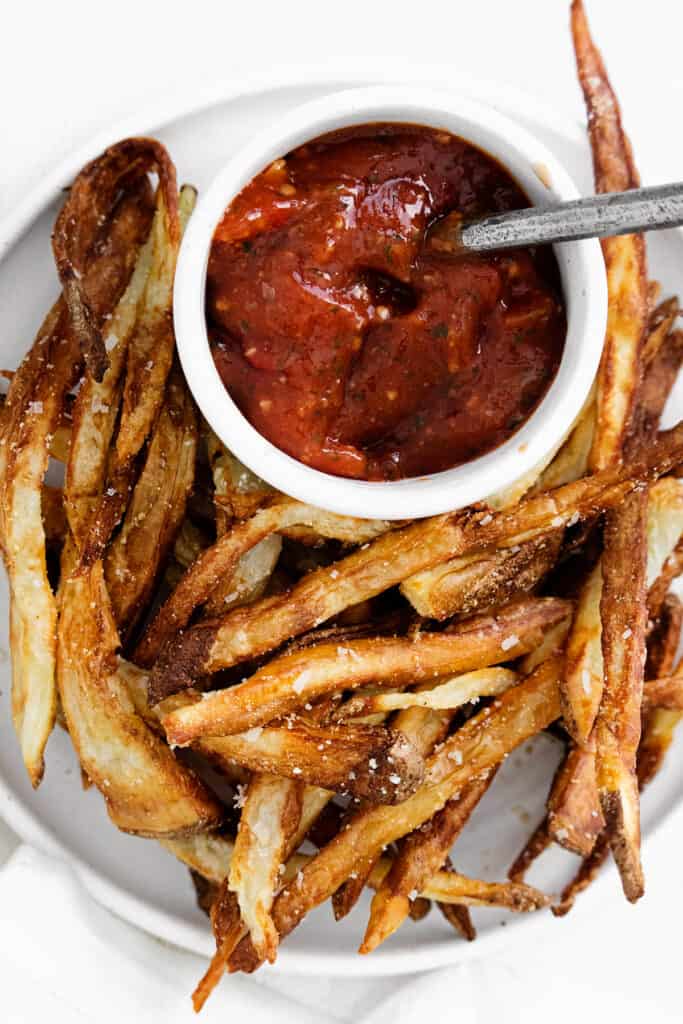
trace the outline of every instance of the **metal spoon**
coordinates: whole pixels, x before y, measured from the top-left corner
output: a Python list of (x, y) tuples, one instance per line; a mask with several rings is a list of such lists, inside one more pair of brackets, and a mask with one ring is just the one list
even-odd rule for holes
[(468, 251), (478, 252), (560, 242), (593, 237), (605, 237), (683, 225), (683, 182), (615, 193), (604, 194), (550, 206), (540, 206), (497, 214), (467, 222), (455, 211), (433, 225), (427, 235), (426, 246), (433, 251), (456, 254)]

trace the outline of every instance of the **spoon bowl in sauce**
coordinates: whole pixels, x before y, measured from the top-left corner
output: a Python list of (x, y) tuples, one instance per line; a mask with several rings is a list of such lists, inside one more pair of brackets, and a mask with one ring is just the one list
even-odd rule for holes
[(577, 198), (577, 189), (553, 156), (525, 131), (496, 112), (454, 94), (380, 86), (334, 94), (297, 109), (235, 156), (200, 200), (186, 232), (177, 269), (174, 310), (180, 358), (194, 396), (212, 428), (241, 461), (270, 484), (294, 497), (340, 513), (373, 518), (419, 518), (471, 504), (509, 487), (549, 456), (564, 439), (588, 394), (601, 352), (606, 312), (604, 265), (596, 240), (454, 258), (424, 251), (424, 239), (432, 223), (457, 208), (469, 218)]

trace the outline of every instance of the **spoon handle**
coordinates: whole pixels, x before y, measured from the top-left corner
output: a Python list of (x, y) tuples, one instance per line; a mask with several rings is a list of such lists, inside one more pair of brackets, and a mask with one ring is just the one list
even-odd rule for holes
[(448, 251), (486, 251), (567, 241), (592, 237), (604, 237), (683, 225), (683, 182), (594, 196), (547, 207), (536, 207), (489, 216), (476, 221), (464, 222), (455, 215), (450, 215), (435, 225), (431, 233), (433, 248)]

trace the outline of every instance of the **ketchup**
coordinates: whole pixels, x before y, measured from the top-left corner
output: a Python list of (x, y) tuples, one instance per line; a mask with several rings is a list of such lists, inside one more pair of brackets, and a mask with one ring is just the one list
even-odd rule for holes
[(271, 442), (303, 463), (332, 474), (370, 480), (391, 480), (427, 474), (457, 466), (500, 445), (526, 420), (545, 393), (558, 368), (567, 328), (556, 261), (549, 247), (452, 258), (423, 250), (425, 232), (435, 220), (456, 209), (465, 219), (530, 205), (513, 178), (491, 157), (451, 133), (411, 125), (374, 124), (332, 133), (302, 146), (255, 177), (230, 204), (213, 237), (208, 267), (206, 313), (214, 360), (226, 388), (251, 423)]

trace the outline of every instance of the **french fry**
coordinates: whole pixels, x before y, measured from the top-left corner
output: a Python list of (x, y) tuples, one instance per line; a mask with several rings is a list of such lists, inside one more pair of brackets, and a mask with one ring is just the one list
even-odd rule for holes
[(425, 884), (443, 865), (451, 848), (496, 774), (495, 767), (481, 779), (471, 783), (443, 806), (428, 823), (402, 840), (399, 853), (386, 876), (373, 897), (368, 925), (359, 952), (369, 953), (396, 931), (408, 914), (416, 892), (421, 892)]
[[(604, 468), (619, 458), (627, 437), (640, 378), (640, 357), (648, 315), (648, 292), (645, 268), (645, 244), (641, 235), (624, 235), (601, 240), (607, 271), (609, 298), (607, 329), (598, 380), (597, 414), (590, 464), (594, 470)], [(589, 133), (593, 158), (596, 193), (613, 192), (638, 187), (639, 181), (629, 142), (623, 130), (618, 102), (609, 82), (602, 59), (592, 40), (581, 0), (572, 0), (571, 25), (579, 79), (587, 109)]]
[(460, 935), (467, 941), (474, 941), (476, 938), (476, 930), (472, 921), (469, 908), (463, 905), (457, 904), (451, 904), (438, 901), (437, 906), (445, 918)]
[(178, 838), (168, 839), (162, 838), (158, 840), (162, 847), (204, 878), (218, 886), (228, 876), (235, 842), (227, 836), (211, 832), (204, 832)]
[(413, 792), (422, 779), (424, 766), (418, 751), (401, 732), (379, 726), (315, 726), (302, 719), (294, 719), (285, 724), (253, 729), (245, 733), (222, 737), (208, 737), (195, 746), (218, 769), (236, 763), (256, 772), (267, 772), (295, 780), (301, 780), (323, 789), (346, 793), (378, 803), (397, 803)]
[(344, 718), (383, 712), (388, 712), (413, 707), (431, 708), (436, 710), (449, 709), (454, 710), (469, 702), (476, 702), (480, 697), (498, 695), (517, 682), (517, 674), (511, 670), (500, 668), (492, 668), (478, 670), (455, 677), (428, 690), (382, 693), (369, 696), (354, 696), (339, 709)]
[(585, 745), (570, 746), (566, 757), (558, 769), (552, 784), (547, 804), (547, 831), (550, 838), (565, 848), (582, 856), (588, 855), (592, 849), (598, 836), (603, 830), (605, 823), (597, 792), (595, 761), (595, 745), (590, 741)]
[(71, 531), (80, 549), (84, 542), (87, 528), (103, 489), (107, 471), (108, 452), (118, 415), (122, 391), (122, 380), (128, 344), (135, 325), (140, 301), (150, 269), (152, 252), (150, 237), (141, 248), (132, 276), (127, 287), (102, 332), (104, 348), (108, 359), (108, 365), (100, 383), (91, 374), (83, 380), (72, 411), (72, 420), (65, 475), (65, 503)]
[[(51, 435), (61, 419), (67, 393), (78, 375), (80, 363), (79, 347), (72, 334), (65, 302), (60, 298), (48, 314), (29, 353), (14, 376), (3, 408), (0, 453), (0, 538), (10, 585), (10, 631), (13, 681), (12, 688), (13, 720), (32, 785), (39, 785), (44, 769), (44, 750), (56, 715), (55, 657), (56, 603), (46, 574), (45, 536), (41, 515), (41, 489), (47, 465)], [(114, 214), (99, 226), (91, 247), (81, 250), (81, 240), (76, 240), (76, 247), (82, 256), (82, 288), (88, 299), (93, 323), (99, 324), (108, 315), (127, 283), (150, 221), (149, 188), (146, 180), (138, 182), (121, 197)], [(70, 228), (63, 225), (63, 238)], [(81, 175), (73, 186), (79, 186)]]
[(241, 557), (230, 575), (219, 583), (208, 599), (205, 608), (206, 615), (211, 616), (224, 613), (234, 607), (243, 606), (259, 599), (265, 592), (281, 553), (282, 539), (279, 534), (272, 534), (263, 539)]
[(104, 796), (111, 819), (120, 829), (140, 835), (174, 837), (215, 827), (223, 817), (220, 806), (189, 769), (180, 764), (163, 741), (153, 733), (136, 711), (125, 680), (119, 675), (116, 654), (119, 642), (111, 612), (101, 563), (97, 562), (88, 572), (65, 579), (62, 585), (58, 634), (58, 674), (59, 692), (71, 739), (83, 768)]
[(479, 556), (475, 555), (450, 561), (433, 569), (414, 575), (401, 584), (401, 591), (421, 616), (443, 620), (455, 614), (466, 615), (485, 611), (533, 589), (553, 565), (561, 544), (562, 531), (554, 531), (546, 536), (537, 537), (512, 548), (506, 548)]
[(250, 781), (241, 815), (230, 868), (228, 887), (236, 895), (243, 922), (249, 932), (253, 946), (260, 959), (275, 960), (279, 938), (270, 914), (280, 867), (284, 862), (288, 844), (299, 824), (302, 806), (302, 784), (295, 781), (284, 782), (280, 778), (260, 773)]
[(197, 195), (191, 187), (183, 188), (179, 202), (173, 166), (168, 159), (166, 167), (166, 179), (160, 178), (159, 201), (152, 228), (152, 260), (134, 332), (128, 345), (125, 381), (120, 422), (115, 444), (114, 472), (128, 466), (142, 448), (162, 405), (167, 378), (172, 366), (175, 344), (172, 319), (172, 292), (176, 261), (183, 228), (194, 207)]
[(239, 523), (219, 538), (216, 543), (202, 553), (189, 569), (172, 594), (156, 615), (135, 651), (134, 660), (145, 667), (153, 664), (161, 649), (177, 632), (186, 626), (194, 610), (206, 602), (225, 577), (231, 577), (243, 557), (257, 545), (274, 533), (279, 532), (294, 524), (319, 524), (321, 528), (333, 529), (332, 521), (336, 522), (336, 533), (341, 534), (350, 529), (363, 530), (369, 538), (385, 532), (388, 527), (385, 523), (356, 520), (321, 512), (313, 507), (288, 499), (283, 499), (275, 504), (260, 510), (250, 519)]
[(172, 372), (168, 380), (165, 399), (148, 447), (144, 466), (137, 481), (120, 530), (107, 550), (105, 561), (105, 575), (115, 620), (121, 631), (130, 632), (149, 600), (161, 567), (173, 543), (184, 516), (188, 497), (194, 480), (197, 433), (196, 417), (192, 400), (180, 372)]
[(166, 694), (190, 685), (196, 676), (213, 672), (262, 653), (340, 613), (344, 608), (373, 596), (425, 568), (471, 550), (513, 545), (552, 529), (593, 516), (623, 501), (626, 495), (649, 480), (665, 473), (678, 462), (683, 425), (661, 434), (658, 441), (626, 466), (615, 467), (524, 501), (517, 508), (498, 512), (456, 513), (421, 522), (387, 534), (335, 564), (333, 570), (323, 569), (311, 573), (286, 594), (271, 597), (185, 631), (163, 649), (152, 674), (156, 694)]
[[(448, 672), (460, 672), (508, 661), (532, 649), (541, 639), (544, 630), (555, 625), (568, 614), (570, 606), (563, 600), (549, 599), (525, 599), (507, 606), (496, 615), (465, 621), (448, 633), (419, 633), (415, 638), (375, 638), (350, 641), (346, 644), (324, 643), (277, 658), (244, 682), (228, 689), (205, 694), (202, 700), (171, 712), (163, 717), (163, 725), (170, 742), (183, 746), (207, 735), (227, 735), (259, 726), (326, 695), (378, 681), (393, 687), (434, 680)], [(151, 700), (155, 697), (152, 677), (150, 684)]]
[(670, 587), (674, 580), (683, 573), (683, 537), (665, 561), (660, 573), (648, 590), (647, 604), (648, 616), (651, 621), (656, 621), (660, 615)]
[[(293, 929), (310, 910), (332, 894), (350, 874), (356, 864), (375, 858), (387, 844), (418, 828), (466, 786), (493, 768), (511, 750), (555, 720), (560, 712), (558, 681), (562, 660), (553, 659), (545, 663), (524, 681), (501, 696), (494, 707), (484, 709), (447, 740), (429, 759), (426, 779), (413, 796), (395, 807), (377, 806), (360, 811), (350, 819), (336, 837), (304, 866), (299, 880), (282, 891), (273, 904), (272, 917), (281, 939)], [(466, 903), (466, 897), (452, 893), (458, 875), (443, 871), (440, 875), (451, 888), (431, 883), (421, 895), (445, 902)], [(248, 943), (235, 949), (231, 963), (237, 969), (254, 969), (258, 961)]]
[[(89, 375), (100, 382), (109, 363), (102, 335), (102, 316), (101, 299), (87, 273), (98, 260), (103, 264), (111, 262), (101, 242), (104, 226), (121, 214), (122, 196), (137, 194), (140, 210), (130, 210), (132, 222), (145, 223), (149, 189), (148, 172), (155, 171), (159, 176), (160, 190), (170, 197), (175, 196), (175, 175), (173, 166), (163, 146), (154, 139), (130, 138), (115, 144), (84, 167), (72, 185), (54, 226), (52, 239), (53, 251), (73, 331), (82, 349)], [(114, 306), (126, 284), (129, 274), (120, 277), (107, 305)], [(101, 269), (97, 276), (105, 289), (111, 287)], [(169, 215), (175, 218), (175, 207)]]

